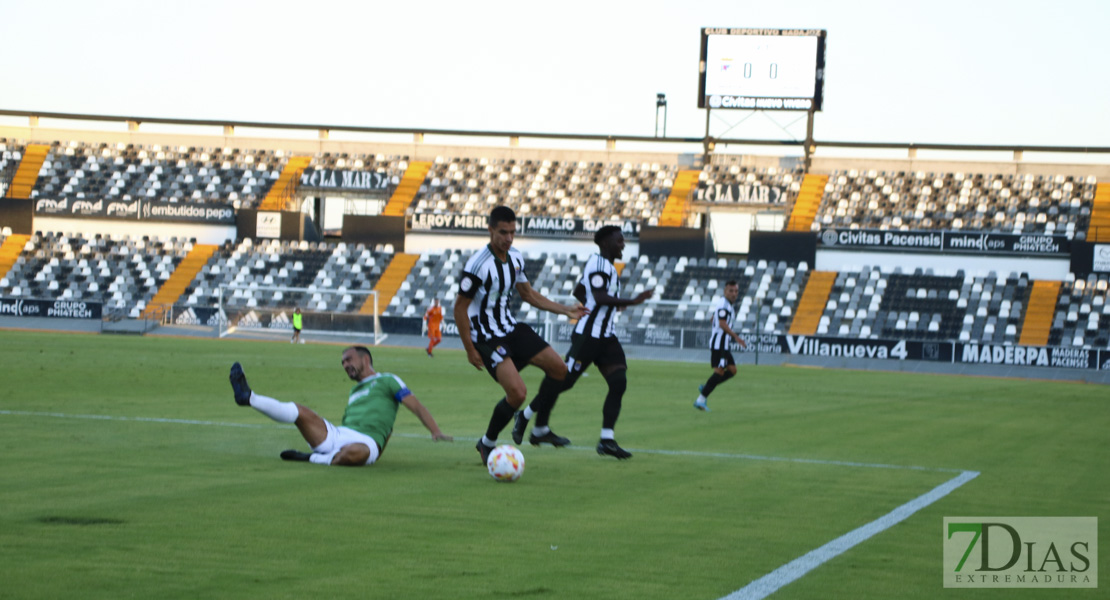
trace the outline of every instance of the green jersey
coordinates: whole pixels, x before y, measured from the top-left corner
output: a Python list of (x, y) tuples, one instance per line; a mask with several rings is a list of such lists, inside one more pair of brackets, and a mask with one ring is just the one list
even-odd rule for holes
[(351, 390), (347, 407), (342, 420), (342, 425), (371, 437), (378, 443), (379, 449), (384, 448), (386, 440), (391, 433), (401, 401), (412, 393), (400, 378), (390, 373), (379, 373), (355, 385)]
[(293, 313), (292, 319), (293, 327), (298, 330), (302, 329), (302, 321), (303, 315), (300, 313)]

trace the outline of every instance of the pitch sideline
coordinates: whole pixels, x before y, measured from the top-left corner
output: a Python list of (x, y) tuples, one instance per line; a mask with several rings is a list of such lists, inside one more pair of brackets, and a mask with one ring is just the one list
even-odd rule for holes
[(740, 589), (719, 600), (761, 600), (800, 578), (816, 568), (879, 533), (903, 521), (922, 509), (934, 503), (980, 474), (974, 471), (963, 471), (959, 475), (928, 492), (898, 507), (881, 517), (845, 534), (757, 579)]

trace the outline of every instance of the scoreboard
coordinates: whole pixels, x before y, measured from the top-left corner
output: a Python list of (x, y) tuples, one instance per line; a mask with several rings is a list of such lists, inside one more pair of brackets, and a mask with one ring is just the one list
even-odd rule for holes
[(825, 59), (826, 30), (797, 29), (705, 28), (701, 30), (698, 107), (716, 109), (820, 111), (822, 106)]

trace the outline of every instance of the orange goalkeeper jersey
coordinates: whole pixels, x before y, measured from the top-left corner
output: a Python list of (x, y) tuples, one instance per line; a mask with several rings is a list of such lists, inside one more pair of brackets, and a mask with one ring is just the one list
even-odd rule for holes
[(429, 330), (439, 330), (443, 317), (442, 307), (433, 305), (425, 312), (424, 319), (427, 321)]

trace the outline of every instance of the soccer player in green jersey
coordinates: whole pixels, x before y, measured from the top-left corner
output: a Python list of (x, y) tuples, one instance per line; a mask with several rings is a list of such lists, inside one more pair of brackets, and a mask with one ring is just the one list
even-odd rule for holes
[(453, 441), (452, 437), (442, 433), (429, 411), (395, 374), (375, 372), (370, 350), (362, 346), (353, 346), (343, 350), (342, 365), (349, 378), (356, 382), (349, 395), (348, 403), (340, 426), (336, 426), (305, 406), (292, 402), (283, 402), (253, 392), (238, 361), (231, 367), (230, 380), (237, 405), (252, 407), (278, 422), (295, 424), (313, 452), (309, 453), (292, 450), (282, 451), (281, 458), (286, 460), (305, 461), (323, 465), (354, 466), (370, 465), (378, 460), (391, 434), (400, 404), (411, 411), (431, 433), (434, 441)]

